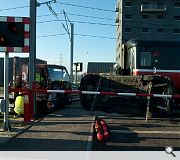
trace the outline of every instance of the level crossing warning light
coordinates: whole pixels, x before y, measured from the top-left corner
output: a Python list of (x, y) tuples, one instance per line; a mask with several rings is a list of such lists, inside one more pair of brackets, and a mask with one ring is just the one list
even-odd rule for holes
[(5, 46), (7, 42), (6, 37), (4, 35), (0, 35), (0, 46)]
[(0, 17), (0, 52), (19, 52), (17, 53), (25, 52), (29, 52), (29, 30), (30, 22), (29, 18), (23, 17)]

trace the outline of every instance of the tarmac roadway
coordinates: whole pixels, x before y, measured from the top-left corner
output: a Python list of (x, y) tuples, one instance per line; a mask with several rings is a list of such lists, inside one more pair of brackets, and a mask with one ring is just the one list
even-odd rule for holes
[[(96, 151), (164, 151), (164, 148), (168, 146), (173, 146), (175, 151), (180, 151), (180, 118), (178, 117), (154, 118), (150, 118), (146, 123), (145, 117), (132, 113), (107, 113), (100, 111), (94, 111), (91, 115), (91, 112), (84, 109), (80, 104), (80, 102), (73, 102), (72, 104), (68, 105), (63, 108), (48, 115), (40, 120), (24, 131), (0, 146), (0, 151), (91, 151), (89, 150)], [(93, 131), (93, 127), (95, 116), (97, 116), (105, 120), (109, 127), (111, 133), (110, 138), (107, 142), (100, 142), (96, 140), (96, 137)], [(124, 108), (122, 112), (125, 112)]]

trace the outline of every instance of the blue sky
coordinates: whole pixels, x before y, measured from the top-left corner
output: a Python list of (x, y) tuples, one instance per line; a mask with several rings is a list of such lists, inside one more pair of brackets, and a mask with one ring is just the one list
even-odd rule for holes
[[(68, 18), (72, 21), (77, 21), (74, 24), (74, 33), (76, 34), (74, 37), (74, 62), (83, 62), (83, 67), (84, 73), (86, 70), (87, 62), (115, 62), (115, 50), (116, 46), (115, 41), (115, 12), (87, 8), (89, 7), (93, 8), (97, 8), (109, 10), (114, 10), (115, 8), (116, 0), (57, 0), (57, 3), (51, 3), (52, 9), (57, 13), (61, 13), (63, 9), (67, 14)], [(57, 20), (55, 16), (51, 13), (46, 5), (42, 5), (37, 8), (37, 53), (36, 57), (46, 60), (52, 64), (60, 64), (65, 65), (69, 70), (70, 60), (70, 41), (66, 31), (61, 24), (65, 21), (59, 21), (53, 22), (53, 20)], [(0, 16), (10, 16), (25, 17), (29, 17), (29, 7), (30, 0), (7, 0), (0, 4)], [(15, 56), (28, 56), (28, 54), (21, 53), (17, 54), (12, 54), (11, 52), (10, 57)], [(59, 20), (64, 20), (64, 14), (58, 14)], [(99, 36), (95, 38), (93, 37), (82, 36), (83, 35)], [(44, 0), (38, 0), (41, 3), (46, 1)], [(88, 24), (90, 23), (99, 23), (97, 24)], [(98, 38), (99, 37), (106, 37), (108, 38)], [(66, 35), (57, 35), (59, 34), (65, 34)], [(108, 25), (101, 25), (103, 24), (110, 24)], [(57, 36), (48, 36), (50, 35), (55, 35)], [(9, 9), (11, 8), (17, 8), (15, 9)], [(44, 22), (46, 21), (52, 21), (50, 22)], [(4, 55), (1, 53), (1, 57)], [(41, 37), (46, 36), (48, 37)]]

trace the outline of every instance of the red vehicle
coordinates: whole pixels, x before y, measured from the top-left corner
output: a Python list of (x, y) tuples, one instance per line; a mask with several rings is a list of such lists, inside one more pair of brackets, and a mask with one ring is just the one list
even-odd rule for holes
[[(36, 78), (35, 76), (36, 86), (42, 89), (62, 90), (70, 89), (71, 88), (71, 84), (69, 79), (69, 75), (67, 70), (65, 66), (56, 65), (44, 64), (37, 64), (36, 67)], [(36, 109), (36, 115), (34, 116), (40, 117), (44, 115), (49, 111), (60, 108), (70, 102), (71, 98), (70, 99), (70, 95), (66, 94), (56, 93), (36, 93), (36, 104), (37, 102)], [(28, 85), (28, 66), (26, 65), (22, 65), (21, 67), (22, 71), (23, 72), (16, 77), (14, 87), (16, 87), (20, 88), (25, 86)], [(14, 100), (18, 93), (16, 93), (16, 95), (11, 97), (10, 100), (10, 112), (14, 111)]]
[(126, 51), (125, 56), (127, 57), (125, 63), (123, 67), (126, 70), (130, 69), (130, 75), (160, 75), (168, 77), (172, 79), (175, 86), (176, 93), (180, 93), (180, 42), (166, 41), (153, 41), (135, 40), (133, 39), (126, 42)]
[[(37, 65), (36, 66), (36, 83), (41, 89), (46, 88), (44, 89), (59, 90), (64, 90), (69, 89), (71, 88), (71, 84), (69, 79), (69, 75), (67, 70), (65, 66), (56, 65), (44, 64), (39, 64)], [(40, 114), (44, 114), (50, 110), (58, 109), (59, 108), (70, 102), (70, 95), (66, 94), (56, 93), (50, 93), (46, 94), (42, 93), (37, 93), (36, 96), (38, 113)]]

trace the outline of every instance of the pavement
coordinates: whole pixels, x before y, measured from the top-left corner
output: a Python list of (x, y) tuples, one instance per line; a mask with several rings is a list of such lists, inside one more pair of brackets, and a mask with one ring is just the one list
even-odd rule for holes
[(1, 128), (0, 133), (0, 150), (3, 151), (48, 151), (46, 150), (53, 151), (89, 151), (92, 149), (93, 127), (95, 116), (90, 113), (90, 112), (83, 109), (79, 102), (73, 102), (73, 104), (68, 105), (61, 109), (53, 112), (40, 119), (33, 121), (35, 122), (25, 123), (23, 122), (23, 118), (14, 119), (10, 121), (12, 127), (10, 131), (4, 132)]

